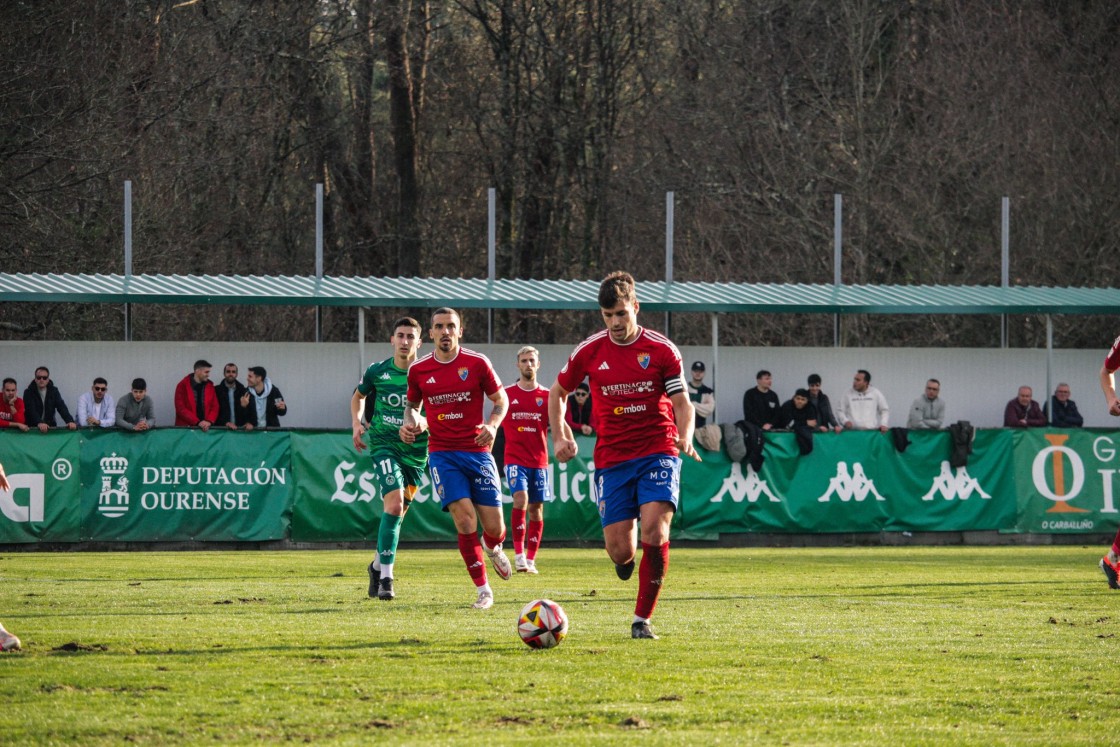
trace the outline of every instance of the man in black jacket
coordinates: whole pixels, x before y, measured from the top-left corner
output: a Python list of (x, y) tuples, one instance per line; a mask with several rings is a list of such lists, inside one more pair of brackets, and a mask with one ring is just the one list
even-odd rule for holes
[(237, 380), (238, 368), (235, 363), (227, 363), (224, 367), (222, 380), (215, 384), (215, 392), (218, 400), (219, 414), (213, 425), (223, 427), (233, 430), (246, 426), (249, 421), (247, 415), (246, 408), (241, 406), (241, 401), (247, 392), (246, 386)]
[(45, 434), (50, 428), (56, 426), (56, 415), (60, 416), (69, 429), (74, 430), (77, 426), (59, 391), (50, 378), (50, 371), (45, 367), (38, 367), (35, 372), (35, 380), (29, 384), (24, 393), (26, 424), (30, 427), (36, 427)]
[(777, 394), (771, 389), (772, 377), (770, 372), (766, 370), (760, 370), (756, 376), (756, 387), (746, 391), (743, 398), (743, 406), (744, 420), (766, 431), (776, 428), (781, 403)]

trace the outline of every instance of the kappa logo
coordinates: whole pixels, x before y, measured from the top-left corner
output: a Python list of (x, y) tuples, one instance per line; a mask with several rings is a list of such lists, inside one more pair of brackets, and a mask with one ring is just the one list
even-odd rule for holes
[(939, 475), (935, 477), (929, 492), (922, 496), (923, 501), (932, 501), (938, 493), (944, 500), (952, 500), (956, 498), (960, 500), (966, 500), (976, 493), (983, 499), (991, 499), (990, 495), (985, 492), (978, 481), (970, 476), (965, 467), (956, 468), (955, 474), (947, 460), (941, 462), (941, 469)]
[(598, 370), (602, 371), (606, 370), (610, 370), (610, 368), (606, 361), (603, 361), (599, 367), (598, 366)]
[(830, 479), (828, 490), (818, 498), (818, 502), (828, 502), (834, 494), (843, 502), (848, 502), (854, 499), (857, 502), (863, 502), (869, 495), (873, 495), (878, 502), (887, 500), (877, 491), (872, 480), (868, 479), (861, 464), (857, 462), (853, 464), (851, 475), (848, 471), (848, 466), (846, 462), (838, 462), (836, 476)]
[(735, 503), (741, 503), (744, 499), (751, 503), (757, 502), (762, 496), (766, 496), (769, 502), (780, 502), (779, 498), (772, 492), (766, 482), (762, 480), (750, 465), (746, 465), (746, 475), (743, 474), (743, 465), (738, 462), (733, 462), (731, 472), (723, 481), (721, 488), (710, 502), (722, 502), (725, 496)]
[[(100, 460), (102, 486), (98, 499), (98, 512), (108, 518), (117, 518), (125, 514), (129, 509), (129, 480), (124, 474), (128, 466), (128, 459), (115, 453)], [(117, 477), (115, 488), (113, 484), (113, 477)]]
[(383, 372), (380, 377), (381, 380), (390, 380), (391, 378), (390, 374), (387, 372)]

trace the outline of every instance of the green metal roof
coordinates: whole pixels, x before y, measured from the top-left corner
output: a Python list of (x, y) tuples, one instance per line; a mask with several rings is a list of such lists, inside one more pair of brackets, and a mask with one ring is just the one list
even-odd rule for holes
[[(599, 280), (548, 280), (444, 278), (418, 278), (150, 275), (0, 274), (0, 302), (41, 302), (269, 305), (365, 307), (438, 306), (469, 308), (596, 309)], [(671, 282), (638, 282), (638, 295), (644, 310), (682, 312), (880, 314), (1114, 314), (1120, 307), (1120, 289), (974, 286), (876, 286)]]

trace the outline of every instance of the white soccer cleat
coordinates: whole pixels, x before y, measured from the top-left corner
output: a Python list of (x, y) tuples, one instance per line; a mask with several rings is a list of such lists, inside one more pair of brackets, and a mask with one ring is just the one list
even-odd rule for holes
[(538, 571), (535, 565), (535, 560), (527, 560), (527, 568), (525, 572), (532, 574), (538, 574)]
[(491, 590), (485, 589), (479, 589), (478, 596), (476, 602), (471, 605), (475, 609), (488, 609), (492, 607), (493, 603), (493, 594)]
[(526, 573), (530, 572), (530, 563), (525, 556), (520, 554), (515, 556), (514, 565), (515, 570), (519, 573)]
[(510, 580), (513, 570), (510, 561), (503, 551), (499, 547), (487, 551), (495, 571), (502, 580)]
[(19, 650), (22, 648), (20, 639), (16, 636), (10, 633), (0, 625), (0, 651), (6, 651)]

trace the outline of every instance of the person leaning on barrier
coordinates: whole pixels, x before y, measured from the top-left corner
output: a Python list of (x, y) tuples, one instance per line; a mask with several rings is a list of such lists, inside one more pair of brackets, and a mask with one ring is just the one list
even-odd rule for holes
[(107, 391), (108, 387), (106, 379), (97, 376), (94, 380), (90, 391), (82, 394), (78, 402), (78, 424), (83, 427), (95, 427), (110, 428), (115, 424), (115, 406), (114, 399)]
[(187, 375), (177, 384), (174, 395), (175, 419), (174, 426), (196, 426), (207, 432), (218, 416), (218, 403), (215, 388), (209, 378), (212, 364), (201, 359), (194, 363), (193, 372)]
[(883, 394), (876, 388), (870, 385), (871, 375), (868, 371), (861, 369), (854, 375), (852, 388), (841, 397), (838, 418), (846, 430), (879, 430), (885, 433), (889, 428), (889, 406)]
[(269, 427), (271, 428), (280, 427), (279, 417), (287, 414), (287, 406), (279, 389), (273, 385), (264, 367), (254, 365), (248, 369), (246, 391), (239, 402), (246, 412), (246, 429)]
[(914, 400), (911, 406), (906, 428), (913, 429), (940, 429), (944, 423), (945, 413), (945, 402), (939, 397), (940, 383), (936, 378), (927, 380), (924, 393)]
[(1004, 420), (1004, 426), (1014, 428), (1037, 427), (1043, 427), (1048, 424), (1038, 404), (1032, 397), (1033, 391), (1030, 386), (1020, 386), (1017, 397), (1009, 401), (1005, 407)]
[(56, 425), (56, 414), (61, 417), (66, 426), (73, 431), (77, 426), (58, 389), (51, 380), (49, 369), (42, 366), (36, 369), (34, 381), (25, 389), (24, 396), (26, 423), (29, 427), (37, 427), (43, 434)]
[(812, 373), (807, 378), (809, 401), (816, 409), (818, 414), (818, 429), (822, 432), (833, 430), (837, 433), (841, 432), (842, 427), (833, 411), (828, 396), (821, 391), (822, 381), (820, 374)]
[(12, 427), (26, 432), (30, 429), (26, 424), (24, 400), (18, 396), (16, 379), (8, 377), (3, 380), (3, 399), (0, 403), (0, 428)]
[(130, 396), (121, 397), (118, 401), (116, 407), (116, 424), (120, 429), (135, 431), (146, 431), (154, 427), (155, 423), (153, 402), (146, 392), (146, 381), (142, 378), (137, 378), (132, 381)]
[(1043, 414), (1048, 417), (1051, 426), (1062, 428), (1079, 428), (1083, 426), (1083, 419), (1075, 402), (1070, 398), (1071, 390), (1068, 383), (1063, 382), (1058, 384), (1050, 401), (1043, 409)]
[(781, 404), (779, 397), (771, 388), (772, 380), (771, 372), (765, 370), (759, 370), (756, 375), (756, 387), (749, 389), (744, 393), (743, 402), (743, 419), (763, 430), (768, 431), (776, 427), (776, 422)]
[(235, 430), (242, 427), (249, 429), (246, 408), (241, 406), (241, 401), (247, 391), (246, 386), (238, 380), (238, 369), (235, 363), (227, 363), (223, 369), (223, 378), (215, 386), (215, 391), (218, 403), (218, 416), (214, 423), (215, 426)]

